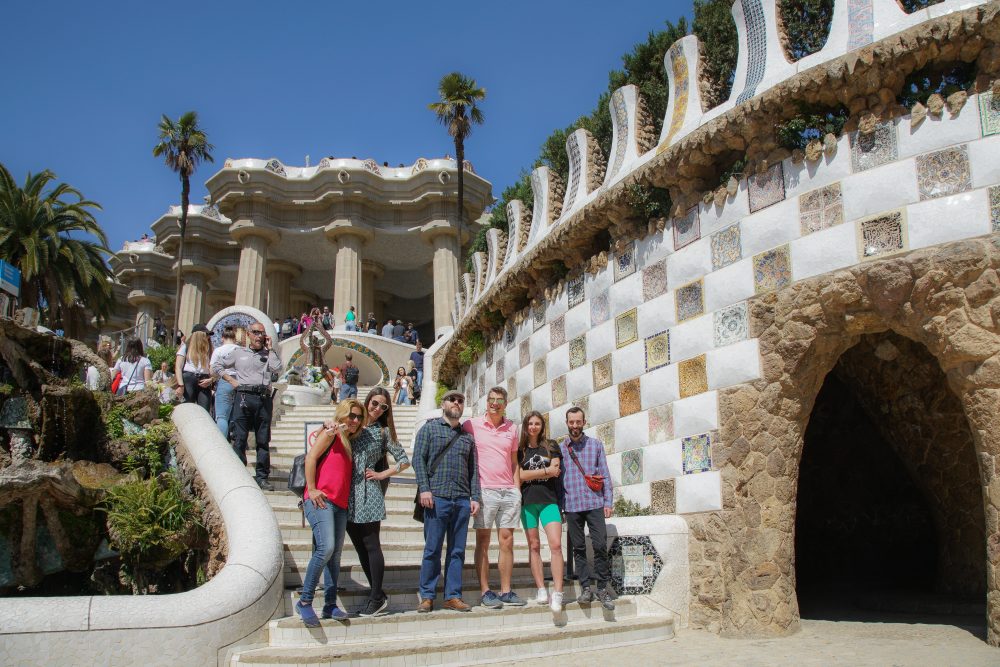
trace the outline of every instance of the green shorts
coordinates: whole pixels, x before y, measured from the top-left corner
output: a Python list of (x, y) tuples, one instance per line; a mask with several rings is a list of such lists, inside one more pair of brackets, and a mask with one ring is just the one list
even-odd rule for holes
[(543, 526), (553, 522), (561, 522), (561, 516), (559, 508), (557, 504), (551, 503), (549, 504), (531, 504), (523, 505), (521, 509), (521, 518), (522, 524), (525, 529), (536, 529), (540, 524)]

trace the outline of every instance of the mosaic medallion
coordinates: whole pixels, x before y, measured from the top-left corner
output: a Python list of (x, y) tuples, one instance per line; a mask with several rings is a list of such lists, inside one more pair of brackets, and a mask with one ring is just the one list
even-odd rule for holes
[(622, 474), (621, 481), (622, 485), (628, 485), (642, 483), (643, 473), (642, 447), (624, 451), (621, 455)]
[(684, 398), (705, 392), (708, 388), (707, 383), (706, 358), (703, 353), (702, 355), (683, 361), (678, 364), (679, 383), (679, 389), (680, 397)]
[(565, 321), (564, 316), (561, 315), (550, 323), (550, 349), (556, 349), (565, 343)]
[(547, 381), (547, 374), (545, 360), (546, 359), (542, 358), (535, 361), (533, 367), (533, 374), (534, 386), (537, 387), (543, 384)]
[(843, 209), (841, 188), (839, 182), (806, 193), (800, 196), (799, 201), (801, 234), (805, 235), (843, 223)]
[(748, 339), (748, 326), (747, 305), (745, 301), (718, 310), (713, 313), (714, 346), (718, 348)]
[(643, 296), (643, 301), (648, 301), (659, 296), (666, 293), (667, 287), (667, 276), (665, 259), (649, 265), (642, 270)]
[(711, 439), (708, 433), (699, 435), (682, 438), (682, 465), (684, 474), (689, 474), (707, 471), (712, 469), (711, 454)]
[(640, 378), (634, 378), (618, 385), (619, 401), (619, 412), (621, 417), (628, 416), (639, 412), (641, 408), (640, 387)]
[(853, 171), (856, 173), (877, 167), (897, 160), (898, 155), (896, 131), (892, 121), (885, 121), (878, 124), (872, 133), (864, 135), (857, 131), (850, 134), (850, 141)]
[(503, 357), (501, 357), (497, 360), (496, 369), (496, 382), (499, 386), (505, 379), (505, 374), (504, 369), (505, 361)]
[(533, 305), (532, 312), (533, 330), (536, 331), (543, 326), (544, 326), (545, 322), (546, 308), (544, 303)]
[(859, 251), (863, 259), (888, 255), (903, 251), (907, 245), (907, 238), (904, 213), (901, 209), (862, 220), (857, 223), (858, 227)]
[(287, 176), (286, 171), (284, 167), (281, 162), (276, 159), (272, 159), (265, 164), (265, 169), (274, 173), (283, 176)]
[(582, 335), (571, 340), (569, 344), (569, 360), (570, 368), (574, 369), (584, 365), (587, 360), (586, 337)]
[(785, 194), (782, 163), (778, 163), (760, 174), (753, 174), (748, 177), (748, 188), (750, 213), (752, 213), (784, 200)]
[(631, 242), (625, 247), (616, 252), (614, 256), (614, 281), (616, 282), (634, 273), (636, 269), (635, 254), (635, 243)]
[(615, 444), (615, 431), (614, 422), (612, 421), (600, 425), (596, 427), (596, 438), (601, 441), (605, 449), (605, 453), (609, 455), (614, 452)]
[(593, 388), (595, 392), (613, 385), (612, 366), (611, 354), (608, 354), (592, 362)]
[(1000, 231), (1000, 186), (993, 186), (988, 190), (992, 227), (992, 231), (996, 232)]
[(582, 276), (572, 279), (567, 282), (567, 288), (568, 308), (571, 308), (583, 302), (585, 298), (584, 280), (584, 276)]
[(529, 340), (525, 339), (520, 344), (518, 349), (519, 357), (519, 364), (522, 368), (527, 366), (530, 362), (530, 353)]
[(704, 309), (703, 300), (703, 288), (702, 281), (698, 280), (682, 287), (677, 289), (675, 293), (676, 314), (679, 323), (703, 313)]
[(637, 317), (637, 309), (634, 308), (616, 317), (615, 321), (616, 343), (618, 349), (638, 340)]
[(558, 407), (564, 405), (567, 400), (567, 391), (566, 376), (564, 375), (553, 380), (551, 385), (552, 407)]
[(979, 106), (981, 121), (982, 133), (984, 137), (994, 135), (1000, 133), (1000, 96), (995, 96), (992, 91), (992, 88), (987, 88), (985, 91), (979, 94)]
[(591, 314), (591, 326), (595, 327), (609, 319), (610, 315), (609, 297), (608, 292), (605, 292), (592, 298), (590, 302)]
[(789, 246), (787, 244), (778, 248), (766, 251), (753, 257), (753, 264), (755, 293), (759, 294), (778, 289), (792, 283), (792, 278)]
[(611, 562), (611, 577), (614, 590), (620, 595), (647, 595), (652, 592), (663, 565), (660, 557), (648, 536), (621, 536), (613, 539), (608, 552)]
[(648, 411), (649, 433), (649, 440), (650, 444), (661, 443), (674, 438), (674, 425), (672, 409), (672, 404), (666, 404), (653, 407)]
[(698, 206), (691, 207), (683, 218), (675, 219), (673, 223), (673, 237), (675, 251), (699, 239), (700, 237), (700, 220)]
[(740, 232), (740, 226), (738, 223), (711, 235), (711, 251), (713, 270), (722, 268), (737, 261), (742, 258)]
[(650, 336), (645, 339), (645, 366), (646, 372), (648, 372), (666, 365), (669, 363), (670, 354), (669, 331), (665, 330), (657, 334)]
[(922, 155), (916, 157), (918, 187), (921, 200), (952, 195), (972, 189), (971, 169), (966, 145), (961, 145)]

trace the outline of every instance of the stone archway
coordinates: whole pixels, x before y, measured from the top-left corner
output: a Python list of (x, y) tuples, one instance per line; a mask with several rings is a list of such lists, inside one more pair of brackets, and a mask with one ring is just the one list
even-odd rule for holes
[(762, 380), (719, 391), (720, 435), (715, 454), (722, 477), (723, 510), (689, 517), (691, 573), (691, 625), (734, 636), (759, 636), (795, 632), (799, 622), (794, 563), (795, 503), (804, 435), (820, 386), (839, 358), (865, 335), (890, 331), (923, 345), (938, 364), (966, 416), (975, 449), (985, 518), (983, 554), (985, 558), (988, 642), (1000, 646), (1000, 429), (1000, 235), (942, 245), (803, 281), (750, 301), (751, 334), (760, 340)]

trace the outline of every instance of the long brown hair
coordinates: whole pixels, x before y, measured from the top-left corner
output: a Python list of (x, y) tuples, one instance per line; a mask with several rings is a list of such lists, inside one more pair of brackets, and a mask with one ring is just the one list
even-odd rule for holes
[(375, 387), (370, 390), (365, 402), (366, 413), (367, 412), (369, 403), (374, 396), (381, 396), (385, 398), (387, 403), (387, 407), (376, 421), (383, 427), (388, 429), (390, 435), (393, 442), (399, 442), (394, 424), (392, 412), (392, 400), (388, 390), (382, 387)]
[(530, 437), (528, 433), (528, 421), (533, 417), (537, 417), (541, 422), (542, 427), (539, 433), (537, 447), (543, 448), (550, 457), (557, 451), (554, 446), (556, 444), (546, 436), (546, 424), (543, 415), (537, 411), (531, 411), (526, 415), (522, 421), (520, 432), (518, 448), (518, 459), (523, 462), (525, 452), (530, 443)]

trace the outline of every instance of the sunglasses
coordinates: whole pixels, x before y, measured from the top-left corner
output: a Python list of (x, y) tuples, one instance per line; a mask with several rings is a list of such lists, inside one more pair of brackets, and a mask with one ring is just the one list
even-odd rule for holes
[(487, 399), (487, 403), (490, 404), (505, 404), (507, 400), (500, 398), (489, 398), (491, 399)]
[(261, 336), (266, 335), (266, 331), (253, 330), (249, 330), (249, 334)]
[(388, 404), (381, 402), (374, 401), (368, 405), (370, 411), (376, 410), (380, 410), (380, 411), (388, 409)]
[(347, 417), (348, 420), (357, 421), (361, 420), (362, 419), (362, 415), (360, 414), (351, 412)]
[(449, 397), (447, 400), (453, 403), (460, 404), (464, 404), (465, 400), (464, 398)]

